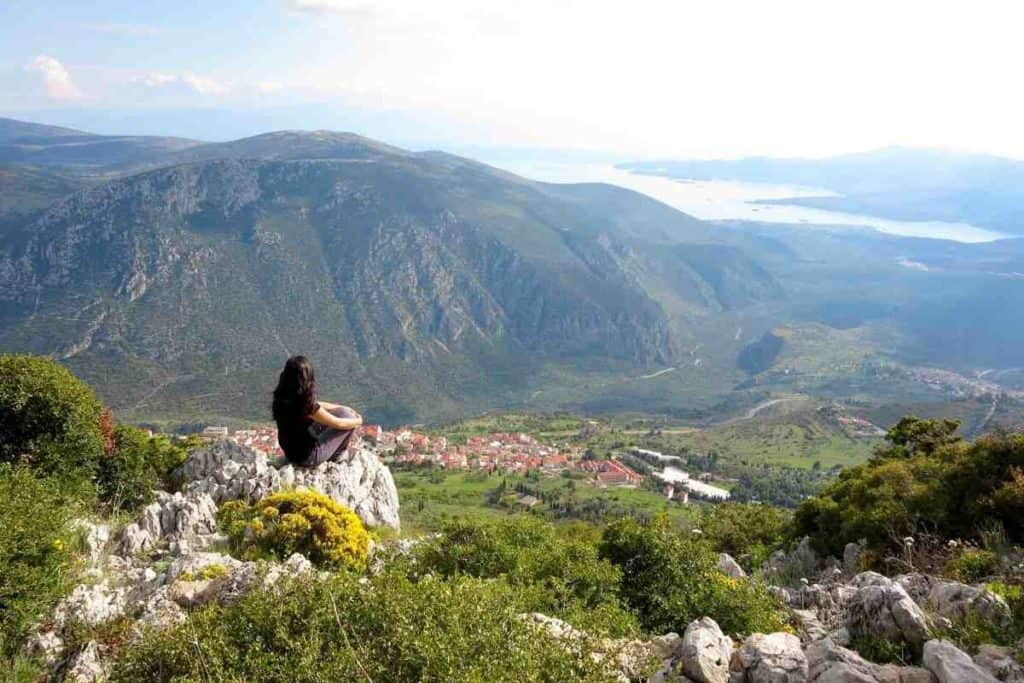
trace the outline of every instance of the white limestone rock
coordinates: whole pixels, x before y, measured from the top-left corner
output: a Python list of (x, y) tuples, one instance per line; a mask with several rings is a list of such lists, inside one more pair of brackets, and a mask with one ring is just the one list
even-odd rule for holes
[(947, 640), (929, 640), (924, 645), (922, 662), (924, 667), (933, 673), (940, 683), (998, 683), (998, 679), (973, 662), (969, 656)]
[(747, 574), (733, 557), (726, 553), (720, 553), (718, 560), (718, 570), (733, 578), (746, 578)]
[(1015, 658), (1012, 648), (986, 644), (980, 646), (978, 653), (973, 657), (973, 662), (1003, 683), (1024, 683), (1024, 666)]
[(210, 496), (203, 493), (173, 494), (158, 492), (158, 500), (144, 508), (140, 520), (126, 527), (122, 534), (118, 552), (123, 556), (130, 556), (142, 551), (153, 549), (163, 540), (185, 540), (215, 533), (217, 529), (217, 507), (215, 502)]
[(54, 611), (52, 621), (56, 630), (62, 631), (72, 624), (81, 624), (87, 626), (96, 626), (123, 616), (126, 610), (128, 589), (124, 587), (114, 586), (108, 580), (92, 585), (77, 585), (71, 593), (58, 604)]
[(175, 474), (183, 483), (187, 493), (207, 493), (216, 503), (234, 499), (242, 499), (252, 502), (283, 488), (307, 488), (321, 492), (356, 512), (367, 526), (399, 527), (399, 503), (397, 491), (390, 470), (367, 448), (355, 448), (340, 462), (329, 462), (313, 469), (297, 468), (289, 464), (279, 469), (274, 468), (261, 453), (230, 442), (218, 442), (194, 452)]
[(793, 610), (794, 614), (800, 621), (803, 628), (803, 635), (802, 642), (809, 643), (828, 637), (828, 631), (819, 619), (815, 610)]
[(848, 605), (847, 627), (852, 637), (870, 636), (905, 642), (918, 651), (927, 639), (929, 628), (927, 617), (923, 611), (900, 584), (873, 572), (866, 572), (855, 577), (852, 584), (858, 589)]
[(931, 673), (918, 667), (905, 667), (890, 665), (880, 665), (867, 661), (856, 652), (841, 646), (828, 637), (815, 642), (807, 647), (806, 653), (808, 660), (809, 683), (934, 683), (934, 678)]
[(66, 680), (72, 683), (97, 683), (106, 679), (107, 675), (106, 667), (101, 654), (102, 647), (95, 641), (89, 641), (83, 648), (70, 659), (68, 663)]
[(729, 676), (729, 668), (733, 647), (733, 640), (723, 634), (718, 624), (709, 617), (704, 617), (689, 624), (682, 638), (682, 659), (683, 671), (689, 678), (698, 683), (727, 683)]
[(24, 646), (24, 651), (28, 656), (37, 658), (47, 665), (52, 666), (59, 662), (65, 650), (65, 644), (60, 635), (51, 629), (37, 630), (29, 635)]
[(755, 633), (748, 637), (733, 655), (730, 667), (730, 683), (805, 683), (808, 679), (808, 662), (797, 637), (791, 634), (779, 632), (770, 634)]
[(1001, 625), (1009, 624), (1012, 619), (1011, 610), (1003, 598), (985, 589), (952, 581), (936, 580), (927, 595), (927, 606), (937, 614), (954, 622), (962, 621), (972, 611), (988, 622)]
[(93, 566), (98, 565), (111, 538), (111, 529), (109, 525), (95, 523), (85, 519), (81, 519), (73, 521), (72, 528), (80, 532), (82, 536), (86, 561)]

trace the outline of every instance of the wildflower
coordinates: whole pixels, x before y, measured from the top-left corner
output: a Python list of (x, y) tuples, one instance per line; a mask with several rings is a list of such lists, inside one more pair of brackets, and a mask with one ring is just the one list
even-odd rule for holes
[(910, 536), (903, 538), (903, 540), (904, 544), (908, 546), (913, 546), (914, 544), (914, 538)]
[(692, 534), (696, 536), (699, 536), (703, 534), (702, 530), (698, 528), (694, 528), (693, 530), (692, 528)]
[(58, 552), (63, 552), (65, 548), (64, 542), (60, 539), (55, 539), (52, 544), (52, 547)]
[(800, 580), (802, 584), (806, 586), (807, 585), (809, 584), (809, 580), (807, 578), (803, 577)]

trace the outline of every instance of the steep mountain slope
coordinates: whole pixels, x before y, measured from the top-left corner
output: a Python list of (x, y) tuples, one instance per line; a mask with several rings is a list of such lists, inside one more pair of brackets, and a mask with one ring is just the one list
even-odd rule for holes
[(609, 186), (551, 186), (530, 182), (448, 154), (413, 154), (347, 134), (277, 133), (227, 144), (197, 147), (178, 154), (223, 157), (169, 166), (85, 189), (8, 232), (0, 242), (0, 348), (61, 356), (128, 414), (263, 415), (272, 374), (288, 353), (311, 354), (329, 384), (375, 407), (380, 420), (432, 417), (491, 405), (537, 389), (555, 373), (620, 372), (672, 364), (689, 343), (694, 321), (704, 315), (782, 297), (780, 286), (738, 245), (714, 244), (715, 229), (634, 193)]

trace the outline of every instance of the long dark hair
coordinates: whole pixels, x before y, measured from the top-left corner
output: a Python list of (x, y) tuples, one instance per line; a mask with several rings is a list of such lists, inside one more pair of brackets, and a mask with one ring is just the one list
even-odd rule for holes
[(289, 358), (280, 374), (278, 383), (273, 393), (272, 411), (274, 420), (279, 422), (309, 415), (313, 412), (316, 402), (316, 392), (314, 371), (312, 366), (306, 357), (300, 355)]

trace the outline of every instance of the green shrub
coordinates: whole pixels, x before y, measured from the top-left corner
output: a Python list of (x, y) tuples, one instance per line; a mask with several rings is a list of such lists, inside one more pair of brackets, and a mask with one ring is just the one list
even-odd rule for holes
[(281, 492), (265, 497), (253, 505), (240, 501), (230, 501), (221, 506), (220, 519), (229, 536), (233, 549), (246, 558), (272, 557), (284, 560), (294, 553), (301, 553), (317, 565), (335, 568), (361, 568), (365, 566), (369, 550), (369, 536), (361, 520), (354, 512), (321, 493), (310, 490), (295, 490)]
[(600, 556), (618, 566), (622, 572), (620, 594), (625, 603), (636, 612), (644, 629), (652, 633), (683, 632), (690, 621), (705, 616), (714, 618), (726, 633), (741, 634), (778, 631), (785, 626), (782, 606), (761, 583), (751, 580), (739, 580), (728, 577), (717, 569), (717, 554), (706, 541), (694, 539), (692, 534), (675, 526), (665, 517), (659, 517), (647, 526), (628, 519), (612, 523), (605, 528), (599, 547)]
[(1006, 542), (1024, 542), (1024, 434), (997, 434), (966, 443), (952, 435), (956, 423), (906, 418), (889, 433), (889, 446), (878, 449), (869, 463), (844, 470), (821, 494), (803, 503), (795, 515), (795, 534), (811, 536), (819, 550), (840, 556), (846, 543), (866, 539), (870, 548), (883, 552), (893, 552), (901, 538), (925, 531), (945, 539), (979, 539), (985, 530), (1004, 529)]
[(788, 511), (769, 505), (729, 503), (705, 507), (696, 523), (712, 546), (720, 552), (728, 553), (736, 559), (749, 571), (761, 566), (773, 551), (781, 548), (787, 539), (791, 523), (791, 515)]
[(234, 606), (209, 608), (190, 614), (186, 622), (172, 629), (151, 631), (140, 641), (130, 644), (112, 673), (112, 681), (167, 681), (190, 680), (323, 682), (328, 681), (496, 681), (591, 682), (616, 680), (589, 656), (589, 647), (568, 648), (548, 637), (516, 615), (516, 589), (501, 580), (484, 580), (467, 577), (413, 581), (403, 572), (386, 571), (361, 583), (355, 574), (339, 573), (324, 581), (299, 580), (281, 585), (281, 592), (255, 591)]
[(637, 620), (621, 608), (618, 600), (619, 570), (609, 562), (598, 558), (595, 544), (579, 526), (573, 524), (561, 530), (548, 522), (529, 517), (517, 517), (498, 522), (457, 520), (444, 527), (438, 536), (416, 547), (415, 572), (422, 573), (432, 572), (447, 577), (466, 575), (482, 578), (504, 578), (519, 590), (521, 611), (540, 612), (565, 619), (578, 628), (605, 635), (623, 636), (637, 634)]
[(999, 557), (991, 551), (975, 548), (967, 548), (951, 559), (946, 563), (946, 574), (959, 581), (967, 583), (975, 583), (985, 578), (996, 574), (1000, 565)]
[(152, 501), (154, 489), (170, 487), (169, 477), (172, 471), (187, 459), (188, 453), (186, 446), (173, 443), (164, 435), (149, 436), (146, 431), (132, 426), (119, 425), (113, 429), (113, 447), (111, 452), (100, 459), (97, 480), (97, 485), (100, 497), (113, 510), (133, 511)]
[(72, 563), (73, 535), (69, 530), (69, 519), (78, 506), (79, 491), (70, 490), (58, 480), (37, 478), (27, 467), (0, 463), (0, 656), (10, 656), (15, 652), (28, 627), (48, 611), (68, 587), (68, 574)]
[(24, 355), (0, 355), (0, 462), (23, 462), (41, 474), (80, 475), (93, 476), (102, 452), (104, 439), (100, 427), (102, 406), (90, 388), (64, 367), (49, 359)]

